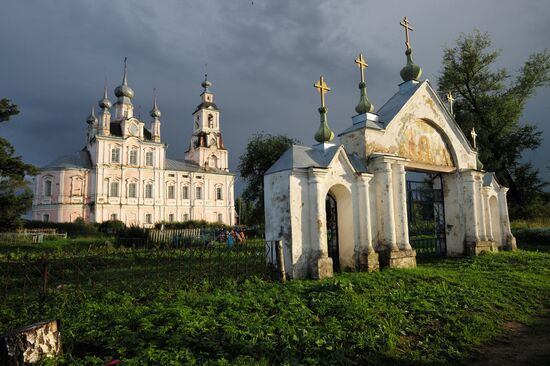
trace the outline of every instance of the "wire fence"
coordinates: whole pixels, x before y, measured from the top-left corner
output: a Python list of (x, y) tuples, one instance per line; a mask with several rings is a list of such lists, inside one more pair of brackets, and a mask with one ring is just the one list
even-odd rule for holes
[(15, 245), (10, 255), (0, 256), (0, 302), (16, 302), (23, 306), (38, 299), (44, 300), (53, 293), (67, 291), (143, 291), (149, 289), (163, 289), (170, 290), (182, 288), (206, 281), (212, 284), (220, 283), (228, 279), (240, 280), (253, 276), (276, 279), (279, 275), (272, 263), (276, 263), (273, 257), (276, 252), (276, 242), (259, 239), (250, 240), (229, 246), (225, 243), (208, 240), (172, 240), (168, 242), (155, 242), (147, 238), (121, 238), (112, 243), (107, 241), (102, 246), (95, 245), (83, 250), (69, 251), (36, 251), (32, 253), (22, 253)]

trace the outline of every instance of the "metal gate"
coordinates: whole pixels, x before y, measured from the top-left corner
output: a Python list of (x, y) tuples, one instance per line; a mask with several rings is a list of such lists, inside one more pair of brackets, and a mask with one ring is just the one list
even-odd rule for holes
[(422, 181), (407, 181), (407, 210), (409, 226), (409, 238), (411, 246), (417, 251), (417, 257), (438, 257), (446, 255), (446, 243), (445, 220), (443, 193), (443, 180), (441, 175), (426, 174), (426, 178)]
[(338, 272), (340, 268), (339, 263), (339, 250), (338, 235), (337, 212), (337, 203), (335, 199), (331, 194), (327, 194), (325, 203), (326, 205), (326, 224), (328, 252), (328, 256), (333, 259), (333, 268), (334, 272)]

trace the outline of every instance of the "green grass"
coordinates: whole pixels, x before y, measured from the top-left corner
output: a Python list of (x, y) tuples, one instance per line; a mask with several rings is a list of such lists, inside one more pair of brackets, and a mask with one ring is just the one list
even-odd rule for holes
[(421, 262), (416, 270), (386, 270), (376, 273), (347, 273), (322, 281), (291, 281), (284, 285), (256, 278), (244, 280), (228, 280), (215, 284), (208, 281), (196, 281), (193, 286), (167, 289), (160, 284), (167, 279), (160, 275), (156, 289), (135, 287), (113, 290), (106, 284), (80, 290), (72, 286), (52, 290), (46, 302), (31, 301), (23, 308), (12, 302), (0, 302), (0, 332), (40, 319), (55, 318), (61, 319), (65, 354), (58, 362), (62, 364), (99, 364), (113, 358), (120, 358), (128, 365), (210, 364), (215, 365), (328, 364), (351, 365), (376, 364), (433, 365), (467, 363), (473, 350), (499, 336), (505, 322), (514, 320), (524, 322), (530, 321), (550, 304), (550, 253), (519, 250), (460, 259), (448, 259)]

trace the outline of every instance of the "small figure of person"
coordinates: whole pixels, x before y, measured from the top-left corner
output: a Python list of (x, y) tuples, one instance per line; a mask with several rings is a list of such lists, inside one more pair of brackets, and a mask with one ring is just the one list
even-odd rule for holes
[(227, 236), (227, 245), (229, 249), (233, 248), (235, 241), (234, 231), (232, 230)]

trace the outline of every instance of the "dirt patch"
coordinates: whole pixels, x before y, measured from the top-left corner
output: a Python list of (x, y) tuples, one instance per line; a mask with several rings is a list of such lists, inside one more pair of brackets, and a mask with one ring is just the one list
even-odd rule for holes
[(493, 343), (482, 348), (476, 356), (470, 365), (499, 366), (518, 366), (522, 365), (537, 366), (550, 366), (550, 309), (547, 309), (542, 317), (534, 325), (529, 326), (516, 322), (510, 322), (505, 324), (506, 334)]

